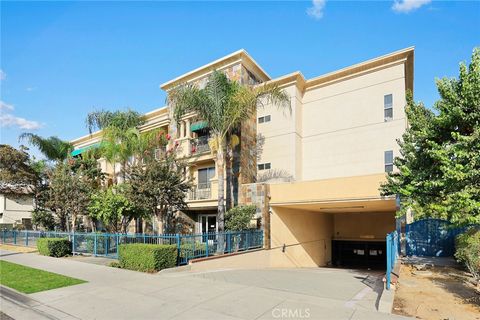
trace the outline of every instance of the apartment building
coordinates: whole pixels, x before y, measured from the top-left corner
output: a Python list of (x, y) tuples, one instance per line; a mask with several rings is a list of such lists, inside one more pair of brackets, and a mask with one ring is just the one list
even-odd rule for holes
[[(393, 159), (400, 152), (396, 140), (401, 137), (407, 126), (404, 110), (407, 90), (413, 91), (413, 71), (414, 49), (408, 48), (307, 80), (299, 71), (272, 79), (245, 50), (240, 50), (160, 85), (167, 92), (179, 84), (190, 82), (202, 87), (213, 70), (222, 70), (231, 79), (247, 84), (276, 83), (290, 95), (292, 108), (288, 113), (272, 105), (259, 109), (252, 119), (241, 125), (240, 157), (251, 157), (253, 148), (258, 153), (253, 161), (239, 161), (254, 167), (256, 177), (245, 174), (253, 168), (238, 168), (237, 182), (239, 203), (261, 203), (258, 216), (265, 230), (265, 246), (270, 249), (254, 259), (256, 265), (263, 264), (270, 266), (321, 266), (331, 264), (340, 265), (384, 263), (385, 234), (395, 229), (396, 199), (380, 197), (379, 187), (385, 180), (385, 173), (394, 170)], [(194, 121), (191, 115), (184, 118), (178, 126), (171, 120), (168, 105), (145, 114), (147, 121), (140, 129), (165, 128), (179, 143), (181, 156), (188, 158), (190, 171), (196, 186), (188, 197), (189, 209), (184, 212), (195, 232), (208, 232), (217, 230), (216, 214), (218, 194), (215, 162), (208, 145), (208, 127), (201, 121)], [(75, 147), (73, 154), (77, 155), (100, 141), (102, 133), (95, 133), (72, 141)], [(107, 172), (113, 170), (112, 165), (102, 161), (102, 168)], [(262, 182), (253, 185), (257, 177)]]

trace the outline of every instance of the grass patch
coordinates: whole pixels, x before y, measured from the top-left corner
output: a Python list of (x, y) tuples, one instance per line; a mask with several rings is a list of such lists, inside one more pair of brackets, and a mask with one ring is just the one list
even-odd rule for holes
[(24, 293), (34, 293), (47, 290), (63, 287), (84, 283), (87, 282), (86, 281), (73, 278), (46, 271), (25, 266), (1, 260), (0, 261), (0, 284)]

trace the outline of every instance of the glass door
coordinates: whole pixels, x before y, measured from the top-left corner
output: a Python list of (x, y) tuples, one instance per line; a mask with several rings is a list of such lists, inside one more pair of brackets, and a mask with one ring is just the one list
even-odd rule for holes
[(200, 217), (201, 233), (205, 236), (201, 237), (203, 238), (203, 242), (206, 242), (207, 238), (209, 243), (213, 243), (216, 237), (215, 233), (217, 232), (217, 219), (216, 215), (200, 215)]

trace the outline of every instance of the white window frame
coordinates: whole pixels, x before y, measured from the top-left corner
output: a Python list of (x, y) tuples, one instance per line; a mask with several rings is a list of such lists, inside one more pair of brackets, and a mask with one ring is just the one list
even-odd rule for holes
[[(393, 150), (388, 150), (384, 152), (384, 171), (387, 173), (392, 172), (394, 167), (394, 159)], [(387, 162), (387, 154), (391, 154), (391, 162)]]
[[(392, 121), (394, 116), (393, 109), (393, 94), (387, 94), (385, 95), (384, 96), (384, 122)], [(391, 96), (391, 103), (387, 104), (386, 102), (386, 98), (389, 96)], [(391, 112), (391, 116), (387, 116), (387, 111), (389, 111)]]

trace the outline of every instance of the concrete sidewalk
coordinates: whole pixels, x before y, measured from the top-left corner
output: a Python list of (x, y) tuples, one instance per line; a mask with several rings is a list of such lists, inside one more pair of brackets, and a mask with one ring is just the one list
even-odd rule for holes
[(3, 255), (5, 260), (85, 280), (87, 283), (28, 295), (29, 302), (15, 306), (15, 298), (4, 296), (2, 291), (2, 311), (16, 319), (28, 319), (26, 308), (35, 313), (34, 319), (140, 319), (320, 319), (404, 319), (402, 317), (376, 312), (378, 276), (374, 273), (367, 274), (346, 270), (330, 269), (226, 270), (219, 270), (212, 272), (193, 273), (188, 271), (171, 273), (147, 274), (76, 261), (71, 259), (58, 259), (31, 254)]

